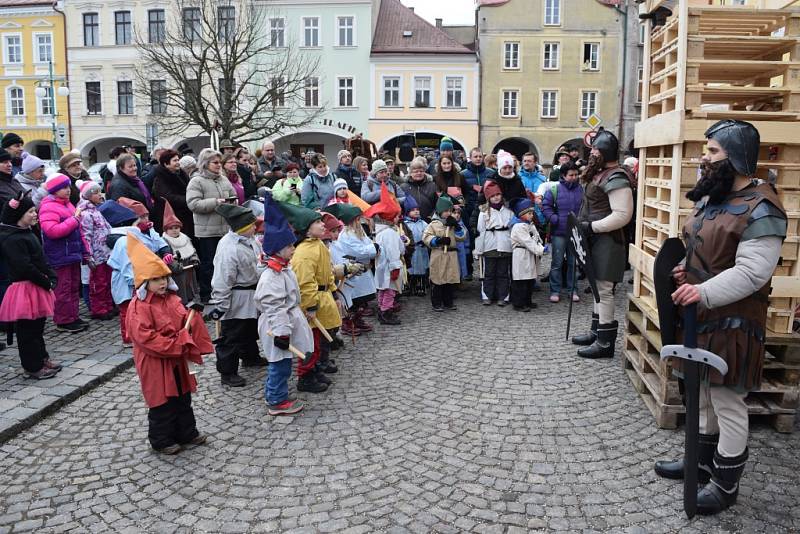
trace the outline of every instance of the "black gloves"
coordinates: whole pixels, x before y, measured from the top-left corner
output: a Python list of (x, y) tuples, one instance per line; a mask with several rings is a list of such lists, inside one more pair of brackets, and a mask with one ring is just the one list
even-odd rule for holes
[(454, 227), (458, 225), (458, 223), (456, 219), (452, 216), (448, 216), (444, 221), (444, 225), (448, 227)]
[(180, 261), (175, 260), (177, 261), (174, 261), (169, 265), (168, 266), (170, 270), (172, 275), (177, 275), (181, 274), (184, 270), (184, 268)]
[(215, 309), (211, 310), (206, 316), (206, 318), (216, 321), (221, 319), (225, 312), (215, 308)]
[(275, 336), (273, 339), (274, 346), (284, 351), (289, 349), (290, 341), (289, 336)]
[(380, 253), (380, 247), (378, 243), (374, 243), (375, 249), (378, 254)]
[(441, 237), (437, 239), (437, 245), (439, 245), (443, 247), (448, 246), (450, 246), (451, 242), (451, 238), (447, 237)]
[(57, 277), (51, 277), (49, 280), (49, 289), (53, 290), (57, 287), (58, 281)]
[(592, 228), (592, 223), (589, 221), (582, 221), (580, 224), (583, 232), (586, 236), (590, 238), (594, 235), (594, 232)]
[(204, 309), (204, 307), (202, 303), (201, 302), (191, 301), (188, 306), (189, 309), (202, 313)]

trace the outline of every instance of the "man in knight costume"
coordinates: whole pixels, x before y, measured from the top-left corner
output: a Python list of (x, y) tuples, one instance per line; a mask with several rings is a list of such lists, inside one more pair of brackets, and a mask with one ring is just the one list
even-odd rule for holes
[[(700, 180), (686, 196), (695, 203), (694, 211), (681, 231), (686, 247), (686, 262), (673, 269), (673, 278), (678, 288), (672, 295), (673, 302), (680, 306), (697, 303), (697, 346), (724, 358), (729, 370), (724, 376), (710, 367), (700, 385), (698, 459), (698, 480), (705, 485), (697, 492), (697, 513), (708, 515), (718, 513), (736, 502), (740, 480), (748, 455), (748, 411), (744, 400), (747, 393), (759, 387), (764, 363), (766, 318), (772, 274), (777, 264), (787, 229), (786, 214), (773, 186), (754, 178), (759, 153), (760, 137), (755, 127), (744, 121), (722, 120), (706, 130), (707, 150), (702, 159)], [(684, 461), (656, 461), (655, 472), (662, 477), (681, 480), (684, 476)], [(680, 360), (675, 373), (680, 374)]]
[(600, 128), (593, 141), (589, 161), (582, 175), (585, 186), (584, 200), (579, 217), (582, 233), (587, 239), (599, 301), (595, 302), (590, 333), (572, 338), (573, 344), (586, 346), (578, 351), (578, 355), (585, 358), (612, 358), (618, 330), (618, 321), (614, 320), (614, 284), (622, 282), (626, 265), (627, 247), (624, 230), (633, 215), (634, 207), (630, 172), (618, 164), (619, 142), (613, 133)]

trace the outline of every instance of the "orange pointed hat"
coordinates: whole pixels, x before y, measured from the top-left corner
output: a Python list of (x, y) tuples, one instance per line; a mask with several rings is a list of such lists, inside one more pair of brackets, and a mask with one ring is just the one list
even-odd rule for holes
[(163, 215), (162, 228), (166, 230), (168, 228), (175, 226), (183, 227), (182, 223), (177, 217), (173, 209), (168, 201), (164, 198), (164, 210)]
[(380, 201), (372, 206), (364, 212), (364, 216), (368, 218), (378, 215), (382, 220), (391, 221), (401, 213), (401, 208), (395, 197), (389, 191), (386, 182), (381, 182), (381, 190)]
[(135, 283), (135, 288), (139, 288), (145, 282), (154, 278), (167, 277), (171, 275), (171, 271), (163, 261), (132, 234), (130, 231), (127, 235), (127, 252), (133, 268)]

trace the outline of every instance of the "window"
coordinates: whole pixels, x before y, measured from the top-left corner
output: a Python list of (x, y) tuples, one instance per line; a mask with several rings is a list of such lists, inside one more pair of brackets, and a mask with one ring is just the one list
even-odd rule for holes
[(150, 112), (155, 115), (165, 114), (167, 110), (167, 86), (165, 80), (150, 80), (150, 87), (151, 107)]
[(20, 35), (4, 35), (4, 62), (7, 64), (22, 64), (22, 43)]
[(581, 100), (580, 119), (587, 119), (597, 111), (597, 101), (598, 93), (595, 91), (581, 91)]
[(272, 47), (285, 47), (285, 20), (282, 18), (270, 18), (270, 42)]
[(217, 8), (218, 22), (218, 35), (220, 39), (231, 39), (235, 34), (236, 29), (235, 16), (235, 6), (221, 6)]
[(38, 105), (39, 115), (44, 116), (51, 116), (55, 115), (53, 96), (52, 87), (48, 86), (43, 86), (43, 89), (45, 89), (45, 95), (38, 99)]
[(519, 117), (519, 112), (518, 106), (519, 98), (519, 90), (503, 90), (502, 113), (502, 117)]
[(520, 44), (516, 42), (505, 42), (504, 45), (504, 62), (503, 64), (505, 69), (519, 69), (519, 50)]
[(319, 107), (319, 78), (315, 77), (311, 77), (306, 79), (304, 90), (304, 103), (305, 107)]
[(117, 45), (126, 45), (131, 43), (131, 11), (120, 11), (114, 13), (115, 17), (115, 41)]
[(560, 43), (544, 43), (543, 56), (543, 70), (559, 70), (559, 51)]
[(202, 17), (200, 8), (185, 8), (183, 11), (183, 31), (184, 39), (190, 42), (196, 42), (200, 40), (202, 36)]
[(383, 106), (388, 107), (400, 107), (400, 77), (388, 77), (383, 79)]
[(304, 35), (303, 44), (304, 47), (319, 47), (319, 17), (304, 17), (303, 20)]
[(100, 115), (102, 112), (101, 82), (97, 81), (85, 82), (86, 96), (86, 113), (89, 115)]
[(165, 11), (162, 9), (148, 10), (148, 43), (159, 43), (163, 41), (165, 37)]
[(541, 118), (556, 118), (558, 114), (557, 112), (558, 108), (558, 91), (554, 90), (544, 90), (542, 93), (542, 99)]
[(118, 99), (118, 114), (123, 115), (129, 115), (133, 114), (133, 96), (132, 81), (117, 81)]
[(646, 25), (644, 24), (640, 24), (639, 27), (639, 44), (642, 45), (645, 43), (646, 29)]
[(342, 17), (337, 17), (338, 35), (338, 46), (346, 46), (350, 47), (354, 46), (354, 16), (344, 16)]
[(286, 82), (283, 78), (279, 77), (273, 77), (270, 82), (272, 94), (272, 99), (271, 99), (273, 107), (285, 107), (285, 100), (284, 87)]
[(643, 93), (643, 67), (639, 66), (637, 69), (637, 91), (636, 102), (641, 104)]
[(10, 87), (8, 90), (9, 114), (13, 117), (22, 117), (25, 115), (24, 102), (24, 92), (22, 88), (18, 87)]
[(35, 62), (40, 63), (47, 63), (52, 61), (52, 34), (46, 33), (48, 34), (34, 34), (34, 46)]
[(549, 26), (557, 26), (561, 24), (560, 15), (560, 0), (545, 0), (544, 5), (545, 12), (544, 15), (544, 25)]
[(463, 97), (463, 78), (459, 77), (446, 77), (445, 81), (446, 89), (446, 107), (454, 108), (458, 108), (462, 107)]
[(600, 66), (599, 63), (599, 53), (600, 43), (595, 42), (583, 43), (582, 68), (585, 71), (598, 71)]
[(431, 77), (414, 77), (414, 107), (421, 107), (426, 108), (431, 106)]
[(195, 79), (186, 80), (185, 93), (185, 111), (188, 113), (194, 113), (195, 107), (201, 105), (201, 90), (199, 80)]
[(84, 46), (99, 46), (99, 18), (97, 13), (84, 13), (83, 18), (84, 42)]
[(354, 79), (350, 77), (337, 78), (338, 89), (337, 92), (337, 101), (339, 107), (353, 107), (354, 103)]

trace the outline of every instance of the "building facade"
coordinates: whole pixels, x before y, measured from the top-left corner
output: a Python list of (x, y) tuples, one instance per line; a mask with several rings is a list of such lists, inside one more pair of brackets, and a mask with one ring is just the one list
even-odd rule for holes
[(613, 6), (594, 0), (545, 0), (534, 2), (527, 0), (479, 0), (477, 15), (478, 51), (481, 61), (481, 148), (494, 153), (502, 147), (520, 157), (526, 150), (539, 154), (542, 164), (549, 165), (556, 150), (563, 144), (582, 146), (584, 134), (591, 129), (585, 122), (592, 115), (598, 116), (605, 128), (619, 134), (622, 121), (620, 99), (621, 95), (623, 54), (621, 13)]
[(14, 132), (23, 137), (25, 150), (43, 159), (57, 159), (65, 147), (70, 147), (68, 103), (67, 66), (65, 50), (64, 18), (60, 12), (61, 2), (43, 1), (3, 2), (0, 6), (0, 46), (2, 57), (0, 72), (0, 132)]
[(382, 0), (375, 30), (370, 61), (372, 88), (370, 99), (369, 137), (378, 147), (394, 153), (401, 144), (412, 143), (418, 147), (438, 148), (440, 137), (449, 136), (454, 142), (455, 148), (467, 151), (478, 143), (480, 72), (476, 53), (459, 43), (442, 30), (422, 19), (398, 0)]

